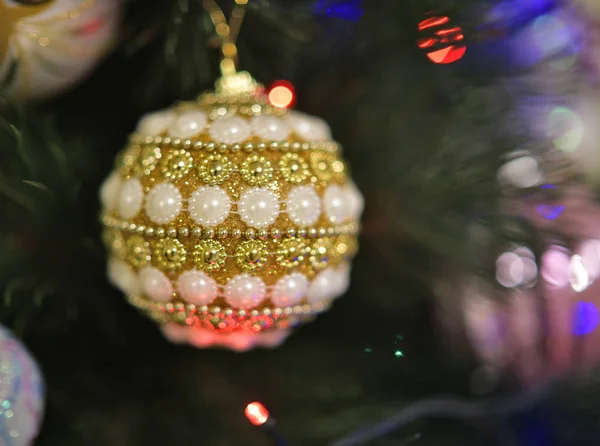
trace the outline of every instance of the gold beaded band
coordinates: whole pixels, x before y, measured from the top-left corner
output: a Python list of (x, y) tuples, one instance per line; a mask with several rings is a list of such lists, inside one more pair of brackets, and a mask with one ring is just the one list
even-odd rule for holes
[(230, 144), (210, 142), (198, 141), (190, 139), (185, 139), (157, 136), (149, 136), (135, 133), (130, 136), (130, 144), (147, 145), (161, 145), (176, 148), (184, 148), (209, 151), (230, 152), (237, 152), (244, 151), (248, 152), (269, 150), (273, 151), (288, 152), (313, 151), (324, 151), (334, 153), (341, 152), (341, 147), (338, 143), (333, 141), (317, 142), (309, 142), (287, 141), (279, 142), (275, 141), (269, 142), (261, 142), (255, 143), (251, 142), (239, 144)]
[(101, 217), (104, 226), (133, 234), (144, 235), (150, 237), (165, 238), (194, 237), (208, 239), (218, 238), (223, 239), (231, 237), (238, 239), (244, 237), (248, 239), (265, 239), (269, 238), (278, 239), (284, 236), (290, 238), (296, 237), (305, 238), (319, 238), (328, 236), (351, 235), (357, 235), (360, 231), (360, 224), (353, 222), (337, 226), (309, 228), (289, 228), (283, 231), (276, 227), (269, 230), (257, 230), (250, 228), (244, 231), (237, 229), (230, 229), (226, 227), (208, 228), (199, 226), (187, 227), (155, 227), (131, 222), (108, 214)]
[(248, 331), (256, 333), (269, 330), (290, 328), (302, 323), (308, 322), (319, 314), (328, 310), (331, 305), (332, 301), (326, 301), (283, 308), (264, 308), (260, 310), (236, 310), (214, 306), (197, 306), (192, 304), (178, 303), (162, 303), (154, 302), (138, 296), (128, 296), (129, 302), (153, 320), (162, 324), (171, 322), (180, 325), (201, 328), (205, 328), (222, 332)]

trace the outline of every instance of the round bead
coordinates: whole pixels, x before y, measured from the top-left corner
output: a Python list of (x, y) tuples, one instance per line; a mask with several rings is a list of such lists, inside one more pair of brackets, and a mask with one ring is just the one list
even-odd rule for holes
[(177, 187), (170, 183), (162, 183), (153, 187), (147, 195), (145, 207), (146, 213), (151, 221), (158, 224), (165, 224), (170, 222), (175, 219), (182, 209), (182, 197), (180, 192)]
[(206, 305), (212, 302), (217, 296), (218, 289), (215, 280), (210, 277), (205, 273), (200, 271), (192, 270), (182, 273), (179, 277), (177, 283), (177, 289), (181, 297), (188, 302), (197, 305)]
[(189, 138), (203, 131), (207, 123), (207, 117), (205, 113), (199, 110), (189, 110), (180, 113), (170, 125), (168, 129), (168, 135), (172, 137), (186, 139), (184, 138)]
[(319, 118), (306, 115), (302, 113), (294, 111), (290, 111), (288, 114), (288, 122), (294, 131), (302, 138), (308, 141), (324, 141), (331, 140), (331, 133), (328, 125), (324, 121)]
[(214, 226), (224, 222), (230, 212), (231, 202), (227, 193), (222, 189), (216, 186), (199, 187), (191, 196), (188, 205), (188, 210), (191, 217), (197, 224), (205, 226)]
[(100, 196), (101, 202), (105, 210), (110, 211), (115, 211), (119, 202), (119, 195), (122, 183), (120, 175), (114, 172), (110, 175), (109, 175), (102, 185), (100, 191)]
[(136, 296), (139, 292), (138, 280), (132, 268), (124, 261), (113, 258), (109, 260), (108, 265), (107, 274), (110, 282), (122, 292), (130, 296)]
[(271, 300), (274, 305), (280, 307), (284, 307), (293, 306), (299, 304), (306, 295), (309, 285), (309, 281), (303, 274), (296, 272), (281, 278), (274, 287), (271, 294)]
[(286, 204), (287, 208), (287, 212), (290, 218), (295, 224), (303, 226), (312, 226), (317, 222), (321, 214), (322, 209), (321, 205), (321, 201), (316, 191), (313, 186), (296, 186), (289, 192)]
[(260, 115), (253, 118), (251, 122), (252, 130), (255, 135), (269, 141), (282, 141), (288, 138), (291, 129), (288, 123), (279, 117), (267, 115)]
[(335, 277), (333, 295), (332, 297), (339, 297), (346, 293), (349, 289), (350, 283), (351, 268), (349, 263), (342, 263), (335, 271)]
[(337, 285), (339, 280), (333, 268), (328, 268), (321, 272), (314, 278), (309, 287), (307, 295), (309, 302), (312, 303), (330, 299), (336, 295), (337, 295)]
[(137, 178), (131, 178), (123, 183), (120, 193), (118, 207), (118, 211), (121, 217), (125, 219), (133, 218), (140, 210), (142, 206), (144, 196), (142, 184), (140, 182)]
[(354, 183), (355, 182), (350, 181), (344, 188), (348, 210), (348, 215), (351, 219), (355, 221), (359, 220), (363, 212), (364, 208), (364, 198)]
[(139, 278), (144, 294), (153, 300), (161, 302), (167, 302), (171, 300), (173, 293), (173, 288), (170, 281), (165, 274), (156, 268), (152, 267), (146, 267), (139, 271)]
[(275, 193), (266, 188), (249, 188), (241, 196), (238, 205), (238, 211), (242, 220), (250, 226), (257, 228), (264, 228), (274, 223), (279, 213), (279, 202)]
[(139, 122), (137, 128), (138, 132), (144, 135), (158, 135), (164, 132), (168, 128), (175, 118), (175, 112), (167, 110), (149, 113), (143, 116)]
[(231, 144), (244, 142), (251, 134), (251, 128), (246, 120), (238, 116), (232, 116), (228, 117), (219, 118), (213, 122), (209, 130), (209, 133), (212, 139), (219, 143)]
[(251, 276), (247, 274), (242, 274), (236, 276), (229, 281), (225, 288), (225, 297), (228, 303), (235, 308), (248, 309), (255, 307), (265, 298), (266, 292), (266, 287), (264, 283), (260, 278)]
[(340, 186), (334, 184), (327, 187), (323, 199), (325, 212), (327, 216), (332, 223), (339, 223), (343, 221), (348, 214), (348, 205), (346, 201), (346, 195), (344, 191)]

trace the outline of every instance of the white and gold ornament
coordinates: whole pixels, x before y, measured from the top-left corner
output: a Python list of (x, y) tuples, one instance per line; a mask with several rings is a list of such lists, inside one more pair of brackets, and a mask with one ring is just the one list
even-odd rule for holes
[(101, 189), (106, 243), (110, 253), (109, 274), (111, 281), (127, 295), (131, 303), (160, 323), (169, 338), (202, 346), (223, 345), (240, 351), (258, 345), (277, 345), (297, 323), (309, 320), (329, 307), (349, 286), (350, 262), (357, 249), (357, 234), (364, 200), (348, 176), (346, 165), (340, 157), (340, 146), (330, 139), (328, 126), (320, 119), (269, 105), (259, 85), (252, 85), (247, 93), (233, 95), (224, 91), (203, 94), (196, 102), (185, 102), (144, 117)]
[(9, 96), (19, 99), (40, 98), (54, 95), (71, 86), (85, 76), (107, 52), (115, 38), (120, 17), (121, 0), (0, 0), (0, 89), (8, 92)]
[(313, 319), (349, 288), (350, 263), (357, 250), (357, 236), (364, 203), (361, 194), (349, 178), (339, 145), (332, 141), (328, 125), (321, 119), (270, 105), (263, 88), (248, 73), (235, 71), (234, 58), (237, 51), (232, 39), (237, 33), (246, 0), (238, 0), (233, 16), (238, 21), (225, 27), (222, 11), (210, 0), (205, 1), (223, 43), (222, 78), (216, 83), (216, 91), (202, 94), (197, 101), (179, 103), (170, 108), (145, 115), (99, 192), (103, 207), (104, 240), (109, 252), (108, 276), (112, 283), (126, 294), (130, 302), (161, 325), (164, 334), (174, 342), (185, 342), (200, 347), (220, 346), (241, 351), (257, 346), (278, 346), (296, 325)]

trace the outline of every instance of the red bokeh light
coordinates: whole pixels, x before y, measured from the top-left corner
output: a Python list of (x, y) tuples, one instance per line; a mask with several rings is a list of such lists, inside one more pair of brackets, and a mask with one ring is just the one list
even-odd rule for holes
[(246, 406), (245, 414), (248, 419), (253, 425), (258, 426), (262, 425), (267, 422), (269, 417), (269, 413), (267, 409), (259, 402), (252, 402)]
[[(467, 49), (464, 44), (456, 44), (464, 40), (464, 35), (461, 26), (449, 26), (450, 18), (445, 16), (438, 16), (434, 17), (430, 17), (422, 21), (418, 26), (419, 31), (426, 31), (429, 35), (420, 39), (417, 44), (419, 48), (428, 50), (427, 55), (430, 60), (437, 64), (449, 64), (457, 61), (463, 57)], [(441, 28), (436, 30), (434, 28)]]
[(294, 104), (295, 98), (295, 91), (293, 86), (290, 82), (284, 81), (276, 81), (272, 86), (270, 90), (268, 95), (269, 101), (273, 106), (281, 108), (287, 108)]

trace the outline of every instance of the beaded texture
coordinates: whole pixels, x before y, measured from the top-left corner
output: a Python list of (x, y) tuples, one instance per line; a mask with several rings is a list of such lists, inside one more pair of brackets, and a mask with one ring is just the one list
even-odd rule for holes
[(339, 145), (331, 140), (329, 127), (321, 119), (269, 106), (265, 96), (226, 98), (206, 93), (196, 102), (180, 103), (171, 109), (151, 113), (143, 117), (101, 189), (103, 238), (110, 255), (108, 273), (110, 281), (126, 295), (131, 303), (163, 326), (164, 335), (175, 342), (188, 342), (198, 346), (271, 346), (280, 342), (295, 324), (309, 321), (349, 288), (350, 263), (357, 250), (357, 235), (364, 202), (363, 197), (348, 176), (347, 166), (339, 156)]

